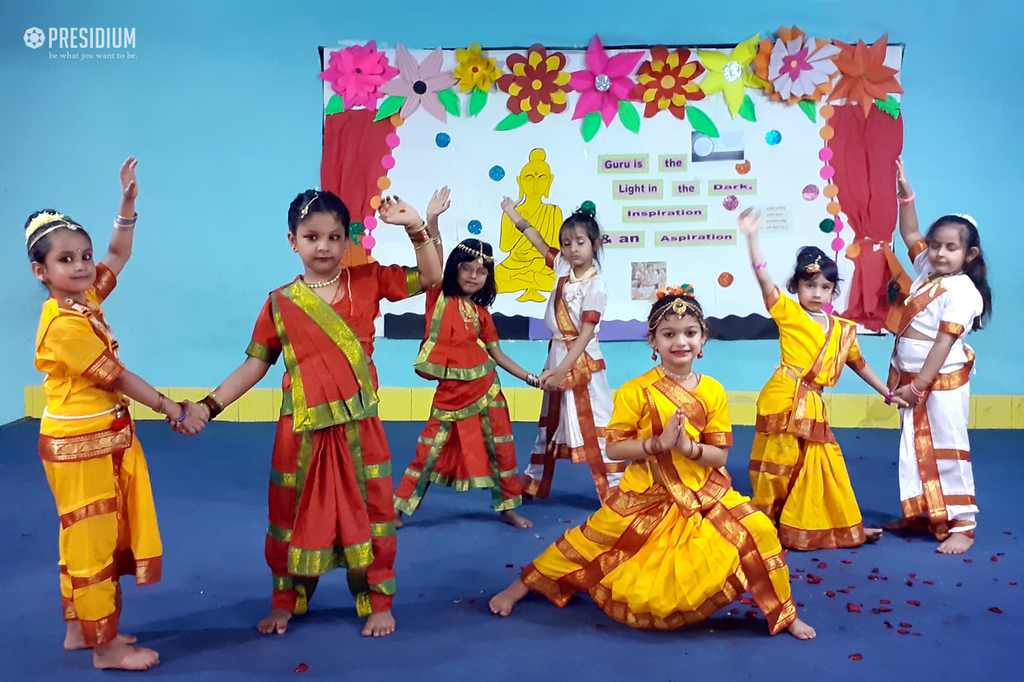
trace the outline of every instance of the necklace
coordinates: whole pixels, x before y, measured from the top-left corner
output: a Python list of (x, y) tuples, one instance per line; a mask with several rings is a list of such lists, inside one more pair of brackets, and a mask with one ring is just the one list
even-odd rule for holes
[(479, 317), (476, 308), (471, 301), (465, 299), (460, 297), (458, 300), (460, 314), (464, 322), (468, 325), (478, 323)]
[(315, 289), (320, 288), (324, 288), (335, 284), (340, 280), (341, 270), (331, 279), (326, 281), (320, 282), (305, 282), (308, 287)]
[(806, 312), (810, 315), (822, 317), (827, 317), (827, 313), (820, 311), (812, 311), (806, 310)]
[(666, 368), (664, 364), (661, 364), (660, 367), (665, 374), (667, 376), (681, 385), (695, 375), (692, 369), (687, 375), (683, 375), (673, 372)]

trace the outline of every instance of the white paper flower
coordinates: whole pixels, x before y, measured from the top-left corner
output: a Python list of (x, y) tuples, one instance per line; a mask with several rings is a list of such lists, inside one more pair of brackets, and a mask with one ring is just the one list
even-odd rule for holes
[(798, 99), (812, 97), (817, 87), (828, 81), (837, 70), (832, 58), (840, 54), (840, 50), (829, 42), (819, 48), (816, 39), (806, 36), (798, 36), (787, 42), (778, 38), (772, 51), (768, 71), (769, 80), (777, 93), (785, 100), (794, 97)]

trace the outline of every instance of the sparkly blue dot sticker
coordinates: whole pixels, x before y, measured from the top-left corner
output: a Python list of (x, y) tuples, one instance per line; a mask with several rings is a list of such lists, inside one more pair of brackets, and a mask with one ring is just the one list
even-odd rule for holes
[(476, 235), (481, 234), (482, 230), (482, 225), (480, 221), (476, 220), (471, 220), (468, 224), (468, 230), (471, 234)]
[(437, 147), (444, 148), (448, 147), (451, 142), (451, 139), (449, 134), (441, 132), (436, 135), (435, 140)]
[(772, 130), (767, 133), (765, 137), (767, 144), (774, 146), (779, 144), (782, 139), (781, 133), (777, 130)]
[(505, 176), (505, 171), (501, 166), (495, 165), (489, 171), (489, 178), (495, 181), (501, 181)]

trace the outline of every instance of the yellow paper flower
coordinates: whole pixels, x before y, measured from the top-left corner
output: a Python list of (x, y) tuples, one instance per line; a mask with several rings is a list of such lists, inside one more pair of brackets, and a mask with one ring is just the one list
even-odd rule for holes
[(501, 75), (501, 71), (496, 66), (496, 60), (492, 58), (487, 58), (482, 55), (482, 49), (479, 42), (474, 42), (467, 49), (456, 48), (456, 55), (458, 63), (453, 72), (454, 77), (459, 80), (459, 88), (461, 92), (467, 92), (475, 88), (487, 92), (491, 86)]
[(747, 40), (737, 45), (730, 54), (708, 51), (699, 51), (698, 55), (708, 72), (700, 87), (708, 96), (720, 91), (724, 94), (731, 116), (735, 117), (744, 100), (744, 88), (749, 87), (763, 88), (767, 86), (766, 82), (754, 74), (749, 65), (758, 53), (760, 34), (756, 34)]

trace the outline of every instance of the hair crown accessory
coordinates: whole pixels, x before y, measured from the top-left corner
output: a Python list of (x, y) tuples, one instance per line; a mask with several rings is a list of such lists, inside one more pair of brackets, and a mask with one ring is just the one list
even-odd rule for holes
[(820, 263), (822, 255), (818, 254), (813, 262), (809, 263), (803, 267), (804, 271), (808, 273), (821, 273), (821, 267)]
[(55, 230), (63, 228), (74, 230), (84, 229), (68, 215), (47, 211), (42, 212), (33, 219), (26, 228), (25, 237), (27, 250), (31, 250), (38, 241)]
[(487, 255), (481, 250), (474, 249), (466, 244), (465, 242), (461, 242), (455, 247), (474, 256), (475, 260), (478, 260), (486, 264), (490, 264), (494, 262), (493, 256)]
[(656, 327), (667, 315), (672, 314), (682, 317), (689, 314), (696, 318), (702, 329), (707, 330), (702, 310), (696, 300), (694, 289), (689, 283), (658, 290), (657, 296), (659, 300), (667, 296), (675, 296), (675, 299), (659, 308), (652, 309), (652, 313), (649, 317), (649, 331), (653, 332)]
[(657, 290), (657, 300), (669, 295), (683, 296), (691, 298), (696, 298), (695, 291), (693, 287), (689, 284), (685, 283), (684, 284)]
[(956, 214), (952, 214), (970, 223), (977, 229), (978, 227), (977, 221), (969, 214), (963, 214), (960, 213)]
[(319, 198), (319, 194), (314, 190), (314, 195), (305, 205), (300, 211), (299, 216), (300, 221), (305, 219), (307, 215), (310, 208), (311, 204)]

